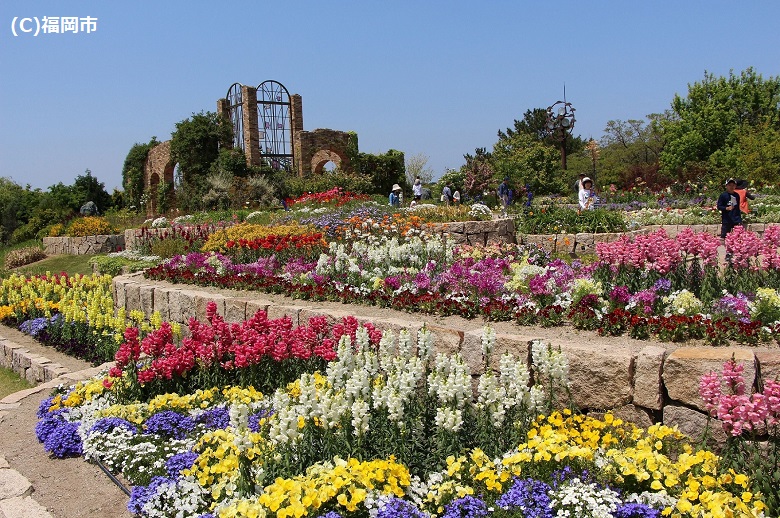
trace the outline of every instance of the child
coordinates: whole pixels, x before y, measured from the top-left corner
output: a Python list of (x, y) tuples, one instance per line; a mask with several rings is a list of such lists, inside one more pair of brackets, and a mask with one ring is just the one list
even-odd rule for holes
[(722, 217), (721, 238), (721, 243), (725, 245), (725, 239), (727, 235), (735, 226), (740, 225), (742, 221), (740, 209), (740, 198), (739, 194), (735, 192), (736, 186), (736, 182), (733, 178), (729, 178), (725, 184), (725, 191), (721, 193), (717, 201), (717, 208), (721, 213)]
[(583, 177), (582, 184), (583, 188), (579, 192), (579, 204), (581, 210), (594, 210), (597, 199), (595, 192), (592, 188), (593, 184), (592, 180), (588, 177)]

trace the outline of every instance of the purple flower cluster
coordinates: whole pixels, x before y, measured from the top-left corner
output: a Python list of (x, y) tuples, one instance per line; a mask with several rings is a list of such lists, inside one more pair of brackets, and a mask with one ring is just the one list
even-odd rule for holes
[(64, 410), (58, 410), (47, 415), (37, 423), (35, 429), (38, 440), (44, 444), (44, 448), (57, 458), (63, 458), (81, 455), (83, 450), (82, 440), (78, 432), (78, 422), (71, 422), (64, 420)]
[(173, 411), (163, 411), (155, 414), (148, 419), (144, 425), (146, 434), (155, 434), (177, 439), (184, 439), (188, 433), (194, 429), (195, 423), (192, 418), (183, 415)]
[(215, 407), (205, 411), (195, 418), (195, 422), (203, 425), (210, 429), (226, 429), (230, 424), (229, 410), (224, 407)]
[(523, 516), (529, 518), (551, 518), (554, 516), (550, 505), (551, 501), (549, 496), (550, 486), (544, 482), (532, 479), (522, 479), (516, 478), (512, 486), (497, 500), (496, 505), (505, 510), (520, 510)]
[(449, 503), (445, 508), (443, 518), (480, 518), (488, 515), (488, 509), (486, 503), (480, 499), (469, 495), (462, 498), (456, 499)]
[(54, 395), (45, 399), (41, 402), (37, 411), (36, 416), (40, 419), (44, 418), (48, 413), (54, 399)]
[(439, 276), (436, 283), (442, 291), (454, 293), (472, 293), (476, 291), (478, 296), (497, 297), (503, 292), (504, 286), (508, 279), (509, 263), (506, 259), (485, 258), (478, 261), (470, 257), (466, 257), (455, 261), (448, 269)]
[(665, 278), (661, 278), (655, 282), (654, 287), (653, 287), (656, 292), (669, 293), (672, 285), (671, 280)]
[(138, 431), (137, 426), (124, 419), (116, 417), (100, 418), (90, 429), (90, 433), (94, 432), (107, 433), (117, 428), (124, 428), (136, 435)]
[(151, 498), (153, 498), (159, 486), (173, 482), (171, 479), (156, 475), (148, 486), (134, 486), (132, 490), (130, 498), (127, 505), (128, 510), (133, 514), (142, 515), (144, 514), (143, 507)]
[(256, 433), (260, 432), (259, 420), (269, 417), (273, 412), (272, 410), (262, 410), (258, 412), (250, 415), (248, 419), (248, 427), (250, 431)]
[(645, 504), (629, 502), (621, 504), (614, 513), (614, 518), (661, 518), (661, 512)]
[(334, 511), (330, 511), (326, 513), (319, 516), (318, 518), (342, 518), (342, 516), (338, 513)]
[(199, 455), (194, 452), (184, 452), (172, 456), (166, 460), (166, 469), (169, 477), (178, 477), (182, 470), (190, 469), (193, 465)]
[(750, 323), (750, 300), (747, 295), (740, 293), (735, 296), (730, 295), (726, 295), (717, 301), (713, 302), (712, 309), (713, 314), (736, 319), (744, 323)]
[(426, 518), (426, 514), (421, 511), (412, 503), (397, 497), (393, 497), (379, 509), (376, 518)]
[(58, 323), (62, 320), (62, 316), (59, 313), (50, 318), (46, 317), (41, 317), (25, 321), (18, 326), (20, 331), (33, 337), (37, 337), (48, 328), (52, 324)]
[(609, 295), (609, 299), (614, 305), (624, 306), (630, 301), (631, 295), (629, 290), (627, 286), (619, 285), (621, 286), (616, 286), (610, 291)]

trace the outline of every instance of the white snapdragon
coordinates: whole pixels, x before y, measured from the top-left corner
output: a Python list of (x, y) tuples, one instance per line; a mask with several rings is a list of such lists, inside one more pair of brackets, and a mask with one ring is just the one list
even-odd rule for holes
[(584, 483), (579, 478), (575, 478), (549, 493), (551, 498), (550, 507), (556, 511), (555, 517), (565, 518), (584, 517), (603, 518), (612, 518), (618, 506), (621, 502), (618, 493), (608, 488), (602, 488), (595, 483)]
[(483, 328), (482, 339), (481, 337), (482, 352), (483, 360), (486, 366), (489, 367), (490, 356), (495, 346), (496, 338), (496, 334), (493, 328), (487, 323)]

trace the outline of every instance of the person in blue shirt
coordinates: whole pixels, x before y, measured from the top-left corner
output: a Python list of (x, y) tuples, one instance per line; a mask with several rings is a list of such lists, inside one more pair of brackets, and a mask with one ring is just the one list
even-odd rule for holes
[(729, 178), (725, 184), (725, 191), (721, 193), (717, 201), (717, 208), (721, 213), (722, 217), (721, 236), (720, 234), (722, 244), (725, 244), (725, 239), (728, 233), (736, 226), (742, 223), (740, 207), (740, 195), (735, 192), (737, 183), (733, 178)]
[(396, 207), (400, 207), (401, 203), (401, 195), (402, 189), (398, 184), (394, 184), (392, 188), (391, 192), (389, 196), (389, 202), (390, 206)]
[(498, 186), (497, 193), (499, 199), (502, 203), (504, 212), (505, 212), (511, 200), (511, 189), (508, 183), (509, 179), (508, 177), (504, 177), (502, 183)]

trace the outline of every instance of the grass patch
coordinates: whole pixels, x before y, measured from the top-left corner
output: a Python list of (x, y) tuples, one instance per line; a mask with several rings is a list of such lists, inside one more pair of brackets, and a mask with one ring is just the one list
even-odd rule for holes
[(32, 387), (30, 383), (20, 377), (17, 373), (10, 369), (2, 367), (0, 367), (0, 398), (3, 398), (12, 393)]
[(18, 268), (14, 272), (25, 275), (42, 275), (47, 272), (56, 273), (66, 272), (69, 275), (79, 274), (84, 275), (88, 275), (92, 273), (92, 267), (89, 260), (95, 255), (62, 255), (49, 257), (43, 260), (30, 265)]

